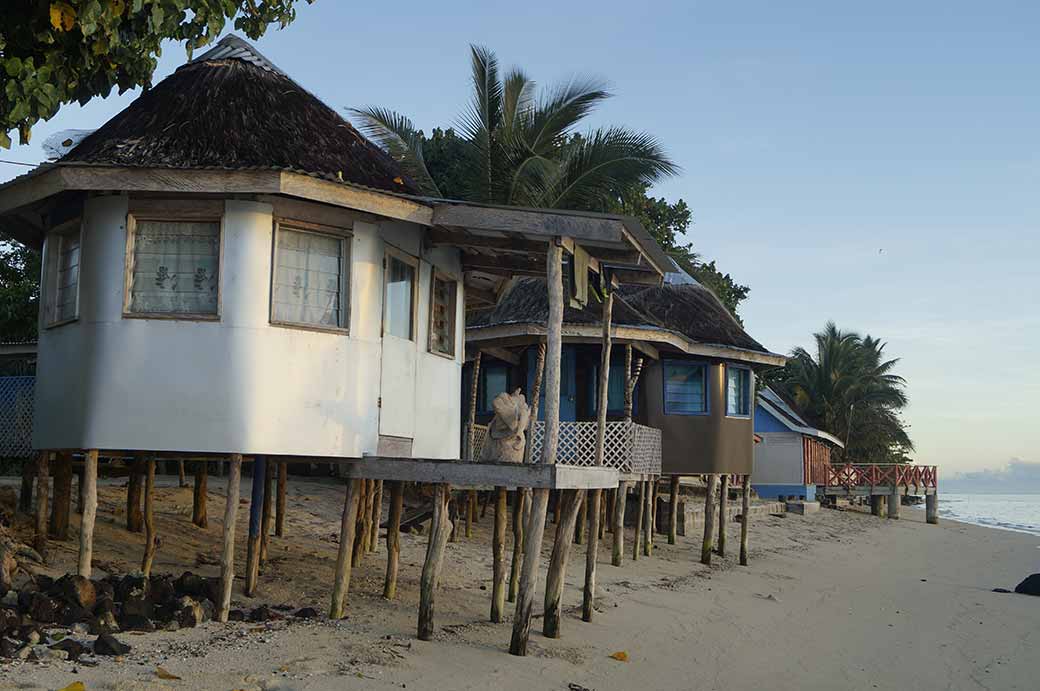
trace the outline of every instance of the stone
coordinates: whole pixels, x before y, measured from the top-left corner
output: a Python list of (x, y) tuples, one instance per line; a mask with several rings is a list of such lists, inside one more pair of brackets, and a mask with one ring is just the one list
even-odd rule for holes
[(36, 621), (42, 623), (57, 623), (60, 617), (61, 607), (59, 602), (53, 598), (41, 592), (33, 593), (32, 600), (28, 613), (31, 618)]
[(143, 576), (139, 575), (128, 574), (123, 577), (115, 584), (114, 591), (115, 601), (124, 603), (133, 591), (144, 591), (145, 587), (145, 582)]
[(155, 624), (148, 618), (137, 614), (125, 615), (119, 621), (120, 626), (123, 631), (139, 631), (150, 632), (155, 631)]
[(203, 598), (199, 603), (203, 610), (203, 621), (209, 621), (214, 618), (215, 610), (215, 606), (213, 602), (207, 598)]
[(120, 631), (120, 627), (113, 612), (109, 611), (105, 611), (95, 617), (90, 623), (90, 633), (95, 635), (116, 633)]
[(41, 591), (48, 592), (53, 588), (55, 582), (52, 577), (42, 574), (37, 574), (34, 578), (34, 582), (37, 590)]
[(63, 661), (69, 659), (69, 654), (67, 651), (46, 646), (47, 645), (36, 645), (31, 648), (31, 655), (33, 659), (43, 662), (50, 661)]
[(1015, 587), (1015, 593), (1037, 596), (1040, 596), (1040, 573), (1033, 573)]
[(89, 621), (93, 614), (88, 610), (73, 604), (69, 604), (63, 608), (59, 618), (60, 623), (67, 626), (70, 626), (79, 622)]
[(281, 619), (282, 616), (265, 605), (260, 605), (252, 610), (249, 615), (249, 621), (256, 622), (263, 622), (273, 620)]
[(16, 656), (22, 644), (18, 640), (5, 636), (0, 639), (0, 657), (11, 659)]
[(66, 603), (76, 605), (82, 609), (92, 610), (96, 603), (97, 594), (94, 582), (82, 576), (69, 574), (63, 577), (56, 582), (55, 586), (59, 595)]
[(151, 617), (153, 613), (153, 602), (142, 588), (135, 588), (127, 593), (126, 597), (122, 600), (122, 617), (130, 616)]
[(90, 649), (83, 644), (71, 638), (66, 638), (49, 647), (53, 650), (61, 650), (66, 652), (69, 660), (76, 661), (83, 653), (88, 653)]
[(188, 596), (184, 596), (178, 602), (178, 609), (174, 620), (183, 628), (192, 628), (204, 622), (204, 612), (202, 607), (199, 602)]
[(0, 635), (2, 635), (9, 631), (17, 629), (21, 624), (21, 617), (16, 610), (4, 608), (5, 609), (0, 609)]
[(24, 613), (28, 613), (32, 606), (33, 599), (36, 593), (34, 590), (23, 590), (18, 593), (18, 600), (17, 607), (20, 612)]
[(197, 599), (207, 595), (207, 585), (203, 577), (186, 570), (173, 584), (178, 595), (187, 595)]
[(14, 590), (9, 590), (0, 601), (0, 606), (11, 608), (18, 608), (18, 601), (19, 593)]
[(502, 392), (491, 402), (495, 415), (488, 428), (487, 438), (478, 459), (482, 462), (503, 462), (520, 463), (524, 462), (525, 435), (530, 415), (530, 408), (519, 387), (512, 393)]
[(228, 613), (228, 621), (231, 622), (231, 621), (240, 622), (245, 621), (246, 617), (244, 611), (240, 609), (230, 609)]
[(33, 646), (42, 640), (43, 636), (41, 629), (34, 623), (26, 624), (21, 627), (18, 638)]
[(169, 604), (175, 601), (177, 597), (176, 590), (173, 579), (167, 575), (154, 575), (150, 577), (147, 589), (147, 596), (154, 606), (165, 604)]
[(100, 634), (93, 644), (93, 650), (95, 655), (102, 655), (111, 656), (124, 655), (130, 652), (131, 649), (129, 645), (123, 643), (110, 634)]
[(113, 613), (116, 611), (116, 607), (113, 597), (107, 594), (102, 594), (97, 598), (97, 602), (93, 610), (94, 615), (99, 615), (104, 612), (109, 612)]
[(298, 610), (293, 614), (294, 617), (302, 619), (313, 619), (318, 617), (319, 615), (316, 609), (311, 607), (306, 607)]

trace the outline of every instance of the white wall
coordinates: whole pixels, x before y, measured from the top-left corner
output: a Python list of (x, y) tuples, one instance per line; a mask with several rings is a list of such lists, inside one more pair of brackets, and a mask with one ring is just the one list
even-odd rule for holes
[(763, 441), (755, 445), (754, 456), (754, 468), (752, 478), (753, 484), (802, 484), (804, 479), (802, 435), (795, 432), (758, 433)]
[[(273, 326), (268, 322), (273, 220), (270, 204), (229, 200), (225, 203), (221, 317), (218, 322), (130, 319), (122, 316), (128, 198), (124, 195), (90, 198), (85, 205), (80, 288), (80, 315), (76, 322), (40, 331), (34, 445), (38, 448), (83, 448), (350, 457), (376, 453), (378, 432), (384, 239), (413, 255), (420, 252), (423, 228), (413, 224), (360, 222), (344, 211), (342, 225), (352, 229), (350, 335)], [(436, 250), (421, 263), (416, 347), (416, 425), (414, 457), (458, 458), (462, 348), (463, 293), (458, 289), (457, 356), (454, 361), (427, 353), (430, 260), (446, 272), (459, 277), (457, 252)]]

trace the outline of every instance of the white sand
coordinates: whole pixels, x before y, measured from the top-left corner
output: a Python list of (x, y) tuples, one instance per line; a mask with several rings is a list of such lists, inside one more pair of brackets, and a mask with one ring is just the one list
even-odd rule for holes
[[(660, 535), (653, 557), (610, 567), (608, 547), (600, 550), (600, 612), (592, 625), (579, 621), (584, 546), (572, 551), (562, 640), (544, 639), (539, 618), (532, 624), (531, 655), (521, 659), (507, 654), (511, 624), (487, 624), (490, 588), (490, 511), (472, 540), (448, 544), (448, 563), (436, 601), (437, 634), (432, 642), (419, 642), (414, 636), (419, 577), (426, 538), (403, 534), (399, 599), (391, 603), (380, 599), (385, 550), (369, 556), (353, 577), (347, 619), (342, 622), (205, 625), (195, 630), (119, 636), (135, 648), (126, 659), (88, 668), (67, 663), (16, 665), (0, 671), (0, 688), (59, 688), (79, 679), (90, 689), (326, 689), (353, 688), (484, 689), (646, 689), (828, 689), (1037, 688), (1040, 684), (1040, 598), (989, 592), (994, 586), (1012, 587), (1029, 573), (1040, 571), (1040, 538), (948, 522), (928, 527), (921, 511), (903, 507), (903, 521), (884, 521), (861, 513), (825, 511), (808, 517), (762, 518), (752, 525), (752, 566), (737, 567), (734, 554), (709, 569), (698, 564), (699, 540), (689, 537), (670, 547)], [(247, 602), (236, 583), (235, 601), (246, 608), (263, 601), (327, 609), (342, 489), (334, 485), (294, 481), (290, 485), (290, 538), (272, 540), (272, 562), (261, 583), (261, 598)], [(194, 566), (195, 551), (214, 552), (219, 537), (223, 479), (211, 478), (210, 528), (202, 532), (189, 523), (190, 491), (165, 488), (159, 493), (158, 522), (166, 541), (155, 564), (157, 572), (191, 569), (214, 576), (217, 568)], [(120, 489), (103, 489), (95, 556), (126, 570), (138, 561), (144, 538), (121, 529)], [(58, 569), (73, 559), (73, 542), (53, 550)], [(157, 663), (183, 680), (160, 680), (153, 674)], [(618, 662), (607, 656), (625, 650), (630, 661)], [(735, 553), (739, 523), (729, 539)]]

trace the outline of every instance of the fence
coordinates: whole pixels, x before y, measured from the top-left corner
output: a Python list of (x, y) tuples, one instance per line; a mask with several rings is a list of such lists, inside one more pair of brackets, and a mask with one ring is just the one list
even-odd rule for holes
[(864, 487), (889, 486), (923, 488), (937, 488), (937, 466), (930, 466), (910, 464), (845, 464), (833, 466), (822, 466), (813, 478), (814, 484), (847, 488)]
[(11, 376), (9, 377), (0, 377), (0, 458), (28, 458), (32, 451), (31, 443), (32, 433), (35, 376)]

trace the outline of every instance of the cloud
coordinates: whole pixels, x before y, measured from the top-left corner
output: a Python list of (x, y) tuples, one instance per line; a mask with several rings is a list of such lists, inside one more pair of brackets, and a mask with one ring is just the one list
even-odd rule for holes
[(959, 493), (1040, 493), (1040, 462), (1031, 462), (1013, 457), (1005, 468), (958, 473), (945, 480), (940, 474), (940, 491)]

